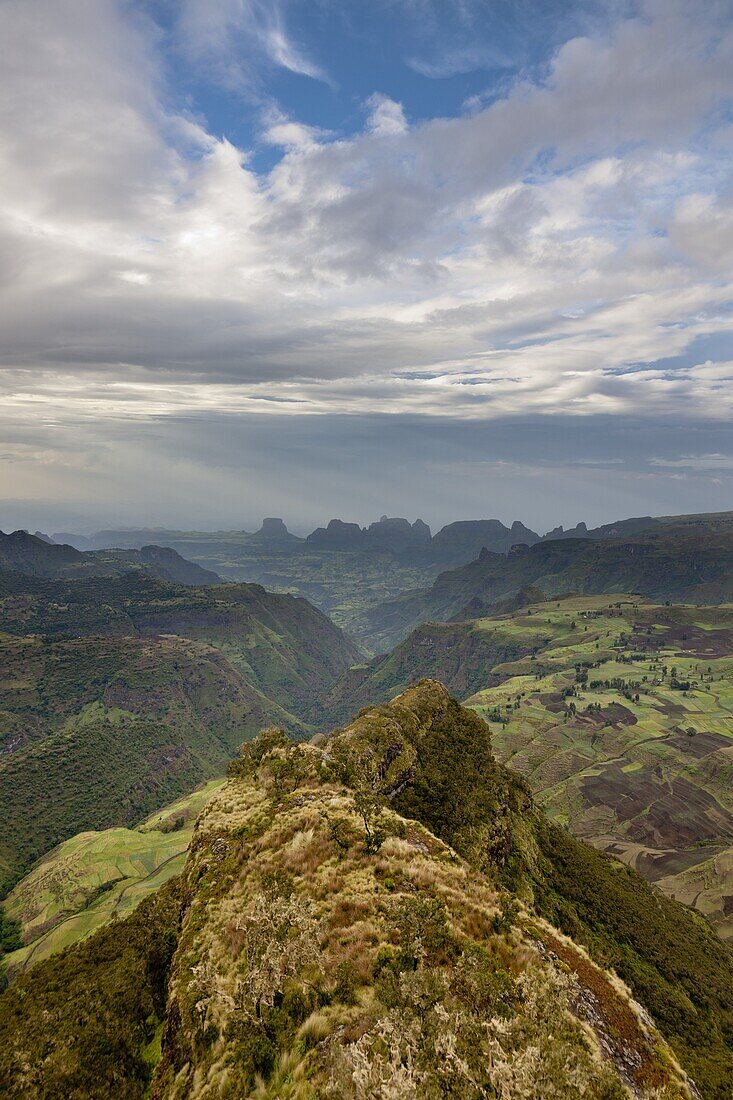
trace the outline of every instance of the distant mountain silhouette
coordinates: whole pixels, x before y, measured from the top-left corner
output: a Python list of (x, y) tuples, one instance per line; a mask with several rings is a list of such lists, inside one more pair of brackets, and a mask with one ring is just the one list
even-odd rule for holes
[(290, 532), (282, 519), (274, 517), (263, 518), (262, 527), (250, 537), (252, 541), (275, 543), (300, 543), (304, 541)]

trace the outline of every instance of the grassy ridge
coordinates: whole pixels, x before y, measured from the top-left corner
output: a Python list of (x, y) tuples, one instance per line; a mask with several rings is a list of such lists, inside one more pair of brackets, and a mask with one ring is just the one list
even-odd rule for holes
[[(653, 1029), (644, 1037), (625, 994), (566, 943), (569, 980), (578, 995), (568, 1013), (560, 974), (526, 929), (518, 907), (511, 907), (491, 879), (467, 865), (425, 827), (383, 807), (380, 812), (381, 841), (367, 838), (363, 816), (364, 780), (386, 745), (400, 746), (409, 764), (409, 746), (419, 740), (420, 726), (437, 715), (416, 693), (389, 714), (373, 715), (331, 741), (325, 754), (311, 746), (288, 747), (262, 739), (235, 766), (236, 777), (206, 809), (182, 881), (189, 902), (172, 971), (171, 1000), (152, 1095), (157, 1100), (204, 1093), (351, 1100), (396, 1094), (413, 1097), (582, 1096), (590, 1100), (622, 1100), (626, 1076), (637, 1087), (664, 1086), (670, 1100), (685, 1095), (680, 1073)], [(578, 1027), (579, 1006), (591, 983), (598, 992), (597, 1032)], [(629, 1072), (619, 1057), (622, 1033), (636, 1063)], [(482, 723), (463, 711), (468, 734)], [(430, 694), (440, 709), (451, 709), (445, 695)], [(604, 1038), (609, 1057), (600, 1057), (599, 1036)]]
[[(688, 1095), (665, 1046), (641, 1025), (622, 988), (601, 969), (609, 964), (630, 984), (708, 1100), (727, 1100), (733, 1089), (733, 954), (695, 913), (660, 896), (633, 871), (569, 836), (534, 807), (528, 785), (492, 758), (490, 729), (473, 711), (459, 706), (438, 683), (426, 680), (387, 705), (368, 710), (328, 742), (326, 753), (262, 738), (235, 766), (236, 779), (209, 804), (184, 874), (182, 935), (171, 974), (162, 1050), (152, 1095), (166, 1099), (201, 1078), (248, 1096), (260, 1074), (269, 1096), (352, 1096), (356, 1073), (367, 1081), (386, 1080), (407, 1063), (419, 1096), (440, 1083), (445, 1095), (466, 1096), (466, 1070), (484, 1089), (541, 1095), (550, 1081), (557, 1094), (621, 1100), (624, 1081), (640, 1090), (667, 1086), (671, 1097)], [(41, 963), (0, 998), (0, 1089), (13, 1073), (18, 1096), (91, 1095), (143, 1096), (148, 1078), (143, 1053), (163, 1015), (156, 991), (172, 954), (170, 915), (157, 924), (148, 899), (128, 921), (114, 923), (67, 952)], [(446, 1083), (444, 1050), (458, 1050), (462, 1063)], [(589, 1022), (591, 1033), (568, 1028), (567, 1005)], [(602, 1041), (608, 1060), (586, 1058)], [(496, 1045), (484, 1048), (487, 1020)], [(46, 1060), (28, 1058), (42, 1048)], [(584, 943), (600, 968), (583, 954)], [(156, 895), (166, 909), (169, 895)]]
[(393, 804), (451, 843), (474, 866), (494, 871), (511, 890), (532, 899), (537, 911), (590, 950), (596, 960), (615, 969), (655, 1019), (705, 1097), (727, 1100), (733, 1092), (733, 952), (695, 912), (662, 896), (631, 869), (571, 837), (534, 808), (526, 781), (491, 758), (491, 730), (450, 699), (440, 686), (428, 681), (400, 696), (393, 703), (366, 711), (345, 733), (369, 750), (381, 784), (405, 786)]

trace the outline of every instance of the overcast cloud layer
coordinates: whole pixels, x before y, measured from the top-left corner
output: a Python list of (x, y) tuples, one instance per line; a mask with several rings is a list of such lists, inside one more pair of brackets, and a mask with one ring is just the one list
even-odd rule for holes
[[(104, 0), (1, 0), (0, 16), (0, 279), (1, 525), (72, 522), (250, 523), (264, 510), (306, 524), (337, 513), (363, 521), (386, 509), (441, 522), (467, 515), (519, 516), (538, 526), (638, 512), (733, 508), (733, 175), (733, 6), (729, 2), (670, 0), (597, 6), (597, 16), (531, 67), (491, 61), (505, 75), (445, 117), (414, 117), (375, 73), (372, 91), (352, 107), (353, 125), (336, 130), (298, 116), (298, 97), (274, 94), (278, 74), (333, 98), (343, 94), (329, 58), (340, 42), (323, 40), (317, 57), (288, 33), (296, 6), (250, 0), (183, 0), (175, 5)], [(182, 68), (235, 101), (257, 134), (248, 148), (221, 134), (175, 78)], [(482, 44), (403, 59), (426, 83), (487, 64)], [(389, 4), (378, 14), (389, 32)]]

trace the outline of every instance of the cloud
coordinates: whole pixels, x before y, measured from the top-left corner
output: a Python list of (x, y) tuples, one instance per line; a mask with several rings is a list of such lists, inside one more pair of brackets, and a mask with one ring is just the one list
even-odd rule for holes
[[(178, 16), (177, 33), (182, 48), (188, 57), (212, 67), (227, 84), (240, 85), (249, 83), (253, 76), (251, 68), (263, 60), (298, 75), (329, 83), (328, 74), (288, 35), (284, 7), (278, 0), (208, 0), (181, 0)], [(248, 48), (249, 56), (242, 58), (242, 47)]]
[(367, 130), (372, 134), (379, 136), (398, 136), (407, 132), (408, 127), (404, 112), (403, 106), (389, 97), (375, 92), (367, 101), (369, 112), (367, 123)]
[(650, 458), (650, 465), (663, 468), (677, 468), (698, 471), (711, 471), (715, 472), (728, 471), (733, 471), (733, 454), (725, 454), (716, 453), (712, 454), (702, 454), (686, 455), (678, 459), (654, 457)]
[(484, 45), (472, 45), (450, 50), (438, 57), (431, 59), (412, 57), (406, 59), (407, 65), (416, 72), (431, 79), (444, 79), (485, 69), (512, 68), (512, 61), (500, 51), (490, 49)]
[[(402, 105), (380, 92), (370, 96), (364, 130), (346, 138), (269, 109), (263, 139), (282, 152), (274, 167), (258, 174), (250, 154), (171, 106), (161, 34), (150, 19), (113, 0), (5, 0), (0, 15), (8, 58), (0, 73), (0, 328), (0, 398), (5, 429), (28, 429), (26, 457), (50, 452), (40, 436), (100, 424), (134, 432), (138, 426), (228, 415), (270, 423), (330, 417), (453, 420), (461, 426), (528, 416), (593, 421), (600, 417), (663, 419), (687, 415), (711, 422), (733, 414), (733, 354), (709, 351), (708, 342), (730, 340), (733, 293), (730, 179), (733, 145), (723, 109), (733, 91), (733, 38), (730, 23), (677, 0), (646, 6), (640, 16), (561, 46), (542, 80), (519, 82), (471, 117), (439, 118), (408, 126)], [(308, 65), (265, 32), (286, 25), (279, 6), (189, 3), (184, 6), (180, 34), (201, 59), (222, 59), (229, 73), (258, 54), (296, 72)]]

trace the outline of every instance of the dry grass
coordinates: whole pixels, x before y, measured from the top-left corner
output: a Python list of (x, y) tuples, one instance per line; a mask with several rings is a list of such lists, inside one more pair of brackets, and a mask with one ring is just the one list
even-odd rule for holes
[[(559, 937), (544, 958), (519, 922), (501, 925), (503, 900), (490, 880), (469, 867), (422, 826), (385, 812), (387, 837), (376, 854), (366, 850), (363, 824), (348, 790), (327, 781), (315, 787), (312, 773), (284, 797), (267, 792), (266, 768), (265, 778), (233, 779), (200, 819), (184, 879), (190, 900), (175, 962), (168, 1027), (152, 1095), (157, 1100), (245, 1096), (306, 1098), (336, 1096), (349, 1100), (484, 1096), (490, 1083), (500, 1096), (536, 1098), (573, 1096), (611, 1100), (630, 1095), (573, 1013), (572, 991), (562, 974), (569, 948)], [(644, 1034), (625, 998), (585, 956), (578, 955), (572, 967), (576, 982), (597, 993), (602, 987), (615, 1008), (614, 1026), (635, 1024), (634, 1043), (644, 1044), (642, 1088), (667, 1084), (672, 1098), (685, 1096), (680, 1078), (656, 1033)], [(337, 815), (348, 827), (348, 844), (336, 841), (331, 824)], [(553, 1081), (574, 1083), (566, 1094), (540, 1091)]]

